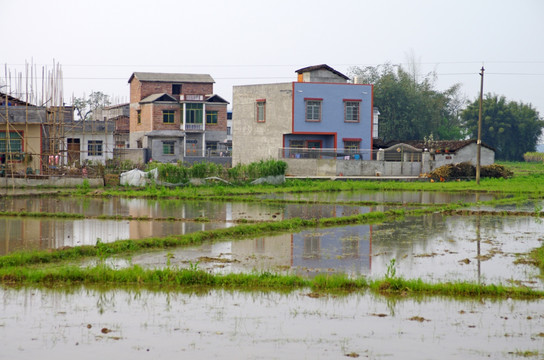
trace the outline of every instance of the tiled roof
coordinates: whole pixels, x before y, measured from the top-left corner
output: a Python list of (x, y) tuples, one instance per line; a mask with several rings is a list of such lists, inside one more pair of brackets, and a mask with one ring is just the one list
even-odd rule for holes
[(157, 94), (153, 94), (148, 96), (140, 101), (140, 103), (151, 103), (157, 101), (163, 101), (178, 102), (178, 100), (166, 93), (159, 93)]
[(319, 65), (315, 65), (302, 68), (295, 71), (295, 72), (300, 74), (301, 73), (309, 72), (319, 70), (327, 70), (347, 80), (350, 78), (343, 74), (329, 66), (325, 64), (321, 64)]
[[(454, 152), (472, 143), (476, 143), (476, 140), (472, 139), (473, 140), (439, 140), (433, 141), (432, 146), (434, 149), (443, 150), (447, 149), (452, 152)], [(383, 142), (380, 140), (375, 139), (373, 142), (374, 147), (383, 148), (391, 147), (391, 146), (402, 143), (412, 146), (418, 149), (424, 149), (430, 147), (422, 140), (396, 141)], [(490, 146), (483, 143), (481, 145), (490, 149), (495, 150)]]
[(224, 103), (228, 104), (230, 103), (218, 95), (216, 94), (212, 94), (214, 95), (209, 95), (209, 96), (206, 101), (209, 102), (220, 103)]
[(183, 83), (215, 83), (214, 79), (208, 74), (194, 74), (172, 73), (161, 73), (139, 72), (134, 72), (131, 76), (128, 81), (130, 83), (134, 77), (141, 81), (154, 82), (160, 82)]

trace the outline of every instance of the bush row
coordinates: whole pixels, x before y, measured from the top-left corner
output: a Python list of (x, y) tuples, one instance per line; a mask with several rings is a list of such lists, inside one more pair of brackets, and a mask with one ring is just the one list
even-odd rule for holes
[(525, 161), (528, 162), (544, 162), (544, 153), (536, 152), (528, 152), (523, 155)]
[(263, 160), (245, 165), (239, 164), (231, 168), (228, 168), (222, 165), (209, 162), (196, 163), (189, 167), (186, 166), (181, 163), (173, 164), (151, 163), (148, 169), (157, 168), (159, 173), (159, 180), (175, 184), (187, 182), (191, 178), (198, 178), (217, 177), (232, 182), (243, 182), (253, 180), (261, 177), (272, 176), (285, 175), (287, 167), (287, 163), (282, 160)]

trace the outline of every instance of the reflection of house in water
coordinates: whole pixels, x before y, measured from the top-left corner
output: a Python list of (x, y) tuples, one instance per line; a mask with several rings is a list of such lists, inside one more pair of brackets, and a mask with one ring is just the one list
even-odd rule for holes
[[(235, 255), (235, 257), (244, 261), (251, 259), (255, 259), (255, 270), (277, 271), (277, 270), (290, 268), (292, 262), (291, 239), (291, 234), (283, 234), (275, 236), (230, 242), (230, 253)], [(225, 248), (220, 252), (225, 254)]]
[(0, 255), (20, 250), (38, 250), (86, 245), (95, 245), (98, 239), (104, 242), (112, 242), (118, 240), (129, 238), (129, 226), (127, 222), (96, 220), (92, 219), (76, 220), (34, 219), (20, 219), (6, 218), (0, 220), (0, 228), (4, 230), (0, 235)]
[(292, 266), (296, 268), (299, 273), (303, 272), (313, 274), (328, 272), (338, 272), (352, 274), (364, 274), (369, 272), (371, 267), (371, 255), (372, 225), (359, 225), (346, 227), (308, 230), (298, 233), (292, 234)]
[(127, 221), (110, 221), (91, 219), (79, 220), (62, 223), (63, 226), (57, 225), (55, 228), (56, 233), (54, 237), (55, 243), (53, 247), (58, 248), (68, 246), (95, 245), (98, 241), (103, 242), (113, 242), (119, 240), (129, 239), (129, 225)]
[[(173, 217), (179, 219), (185, 219), (206, 218), (213, 220), (225, 221), (227, 217), (226, 212), (226, 203), (188, 201), (181, 204), (177, 201), (141, 199), (124, 199), (122, 205), (128, 209), (128, 215), (134, 218), (166, 218)], [(136, 239), (157, 236), (165, 236), (175, 234), (184, 234), (197, 231), (202, 231), (224, 226), (217, 223), (175, 221), (177, 222), (159, 221), (130, 221), (130, 238)]]
[(40, 220), (28, 218), (24, 219), (18, 218), (2, 218), (0, 221), (0, 255), (5, 255), (11, 252), (22, 250), (30, 250), (45, 249), (49, 247), (47, 243), (43, 241), (41, 237), (42, 229), (40, 225)]

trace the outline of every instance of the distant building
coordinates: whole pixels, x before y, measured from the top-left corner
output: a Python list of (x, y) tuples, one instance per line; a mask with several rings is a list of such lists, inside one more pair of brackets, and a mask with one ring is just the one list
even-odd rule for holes
[[(351, 153), (360, 152), (369, 160), (373, 139), (373, 85), (348, 83), (348, 77), (325, 64), (302, 68), (295, 71), (298, 75), (296, 82), (237, 86), (233, 87), (233, 164), (254, 162), (263, 159), (285, 157), (301, 157), (308, 156), (310, 150), (318, 150), (331, 149), (334, 153), (338, 149), (346, 149)], [(367, 149), (366, 156), (359, 150)]]
[(175, 162), (179, 160), (185, 160), (190, 157), (201, 158), (220, 155), (227, 138), (227, 101), (213, 93), (214, 79), (208, 74), (180, 74), (136, 72), (129, 78), (130, 90), (130, 125), (129, 148), (134, 149), (148, 149), (148, 158), (163, 162)]
[(49, 107), (37, 106), (0, 92), (0, 175), (9, 172), (15, 175), (43, 173), (47, 173), (49, 169), (63, 163), (62, 152), (62, 146), (64, 126), (64, 122), (73, 120), (73, 107)]
[(113, 105), (97, 109), (93, 111), (92, 120), (99, 121), (113, 121), (114, 125), (113, 136), (114, 142), (113, 142), (115, 149), (125, 149), (130, 147), (129, 143), (130, 125), (130, 104), (128, 103)]
[(66, 165), (82, 165), (89, 162), (105, 164), (106, 161), (113, 158), (114, 140), (113, 132), (114, 134), (115, 123), (113, 120), (101, 121), (89, 121), (74, 121), (66, 122), (64, 129), (67, 153)]

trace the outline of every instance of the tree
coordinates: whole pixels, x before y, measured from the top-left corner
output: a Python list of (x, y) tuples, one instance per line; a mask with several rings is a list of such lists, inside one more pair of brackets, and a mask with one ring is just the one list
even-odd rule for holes
[(77, 98), (77, 97), (73, 99), (73, 105), (76, 112), (80, 120), (84, 121), (89, 120), (92, 114), (96, 109), (105, 107), (111, 104), (111, 101), (109, 100), (109, 96), (101, 92), (92, 92), (87, 99), (85, 97)]
[[(513, 101), (509, 102), (504, 97), (490, 94), (486, 94), (482, 103), (482, 133), (481, 138), (484, 143), (496, 149), (496, 158), (501, 160), (518, 161), (523, 160), (523, 154), (530, 151), (535, 151), (537, 142), (544, 127), (544, 120), (539, 117), (539, 113), (529, 104), (518, 103)], [(479, 113), (479, 99), (477, 98), (462, 112), (462, 118), (468, 131), (472, 138), (477, 138)]]
[(374, 106), (378, 107), (380, 113), (379, 136), (385, 140), (420, 140), (433, 133), (436, 139), (447, 140), (458, 140), (464, 137), (459, 114), (464, 102), (459, 95), (460, 84), (454, 85), (445, 91), (441, 92), (434, 89), (435, 74), (431, 73), (425, 76), (420, 80), (417, 71), (418, 67), (414, 65), (411, 73), (398, 66), (387, 64), (374, 67), (356, 68), (350, 69), (351, 75), (359, 77), (362, 82), (374, 85)]

